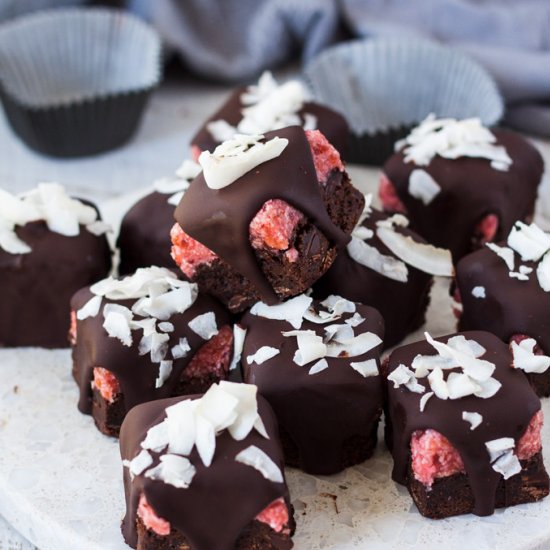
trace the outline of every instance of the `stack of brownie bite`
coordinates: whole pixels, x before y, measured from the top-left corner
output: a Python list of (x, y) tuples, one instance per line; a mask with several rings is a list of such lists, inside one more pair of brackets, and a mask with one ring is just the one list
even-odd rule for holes
[[(330, 109), (312, 102), (300, 82), (277, 83), (266, 73), (256, 85), (239, 89), (201, 128), (191, 143), (195, 161), (186, 161), (170, 179), (157, 182), (154, 191), (127, 211), (117, 242), (122, 257), (118, 277), (110, 275), (110, 254), (96, 209), (57, 192), (59, 204), (70, 205), (71, 219), (60, 224), (44, 204), (45, 188), (27, 198), (10, 198), (11, 209), (0, 210), (0, 255), (3, 276), (25, 293), (25, 278), (17, 277), (22, 261), (43, 270), (42, 240), (49, 239), (95, 258), (71, 285), (72, 298), (57, 307), (69, 316), (74, 376), (80, 392), (78, 410), (92, 416), (100, 432), (120, 439), (127, 510), (121, 527), (127, 544), (138, 549), (290, 549), (296, 524), (284, 470), (286, 465), (314, 475), (331, 475), (369, 459), (375, 451), (380, 421), (384, 415), (385, 443), (394, 459), (393, 480), (406, 486), (421, 515), (436, 519), (467, 513), (489, 515), (497, 508), (540, 500), (550, 492), (542, 457), (540, 397), (550, 396), (550, 235), (531, 221), (543, 166), (537, 150), (514, 132), (484, 128), (479, 121), (427, 118), (404, 139), (384, 166), (379, 187), (381, 211), (352, 184), (344, 163), (348, 131), (344, 118)], [(425, 333), (421, 341), (395, 348), (405, 337), (423, 325), (434, 277), (446, 277), (453, 297), (458, 333), (447, 335)], [(0, 326), (2, 345), (62, 345), (37, 322), (45, 305), (25, 312), (37, 318), (36, 340), (28, 341)], [(71, 278), (62, 270), (52, 275), (60, 289)]]

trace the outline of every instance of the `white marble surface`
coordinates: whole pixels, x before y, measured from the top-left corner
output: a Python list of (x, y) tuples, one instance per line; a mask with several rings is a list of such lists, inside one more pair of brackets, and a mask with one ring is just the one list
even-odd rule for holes
[[(76, 412), (76, 389), (69, 376), (69, 360), (67, 352), (1, 351), (0, 388), (0, 511), (13, 525), (44, 550), (124, 548), (117, 527), (123, 507), (116, 444), (95, 432), (90, 419)], [(419, 547), (428, 548), (426, 541), (445, 542), (448, 548), (460, 548), (468, 540), (480, 548), (544, 548), (550, 539), (550, 501), (540, 505), (519, 507), (485, 519), (470, 516), (437, 522), (422, 520), (403, 491), (387, 480), (389, 469), (389, 456), (380, 448), (374, 460), (332, 478), (320, 478), (289, 472), (291, 489), (296, 498), (299, 525), (298, 548), (365, 548), (362, 532), (368, 539), (370, 548)], [(127, 147), (95, 158), (75, 160), (54, 160), (34, 154), (15, 138), (0, 111), (0, 186), (19, 193), (41, 181), (58, 181), (68, 187), (72, 193), (99, 201), (114, 222), (130, 199), (119, 195), (138, 192), (157, 178), (171, 173), (188, 153), (187, 143), (199, 124), (223, 99), (226, 89), (189, 82), (165, 86), (155, 94), (136, 138)], [(0, 550), (28, 550), (34, 547), (23, 539), (0, 516)], [(375, 189), (378, 170), (351, 167), (350, 172), (355, 183), (364, 190)], [(550, 181), (546, 176), (542, 189), (543, 200), (539, 201), (539, 220), (550, 229)], [(432, 307), (429, 324), (436, 335), (450, 330), (449, 319), (436, 314), (437, 307)], [(92, 536), (84, 527), (89, 513), (98, 527)], [(537, 142), (549, 166), (550, 162), (550, 143)], [(436, 300), (445, 300), (445, 290), (439, 287)], [(338, 514), (333, 500), (328, 494), (338, 494)], [(545, 441), (550, 448), (550, 428), (546, 428)], [(321, 525), (324, 536), (315, 538)]]

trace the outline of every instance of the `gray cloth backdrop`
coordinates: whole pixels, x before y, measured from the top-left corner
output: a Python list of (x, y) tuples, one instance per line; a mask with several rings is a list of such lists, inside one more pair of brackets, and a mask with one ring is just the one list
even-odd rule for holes
[[(186, 66), (200, 76), (227, 82), (236, 82), (253, 78), (266, 68), (273, 68), (298, 55), (305, 62), (338, 39), (343, 21), (353, 35), (369, 38), (410, 35), (433, 39), (456, 47), (484, 65), (497, 81), (508, 105), (508, 122), (522, 129), (550, 136), (550, 0), (125, 0), (106, 0), (113, 5), (125, 4), (153, 23), (169, 46), (179, 53)], [(83, 3), (83, 0), (0, 0), (0, 19), (41, 7)]]

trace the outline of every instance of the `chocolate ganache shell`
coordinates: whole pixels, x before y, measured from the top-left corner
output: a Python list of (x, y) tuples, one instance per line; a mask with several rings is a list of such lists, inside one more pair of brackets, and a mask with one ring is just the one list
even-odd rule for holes
[[(284, 464), (277, 433), (277, 422), (269, 405), (262, 397), (258, 397), (258, 410), (270, 439), (265, 438), (254, 430), (242, 441), (236, 441), (226, 430), (216, 437), (216, 448), (212, 464), (208, 467), (204, 466), (195, 446), (189, 456), (190, 461), (196, 469), (196, 473), (189, 487), (184, 489), (139, 475), (130, 480), (129, 468), (124, 468), (124, 481), (127, 511), (122, 523), (124, 538), (133, 547), (137, 545), (136, 520), (139, 497), (143, 493), (156, 514), (169, 522), (186, 536), (193, 550), (233, 550), (240, 533), (259, 513), (275, 500), (282, 497), (290, 511), (290, 499), (286, 484), (267, 481), (257, 469), (234, 460), (237, 454), (253, 444), (266, 453), (283, 472)], [(121, 459), (131, 460), (141, 452), (140, 444), (145, 439), (148, 429), (166, 419), (165, 409), (185, 399), (195, 399), (201, 396), (191, 396), (187, 398), (165, 399), (143, 404), (131, 410), (123, 423), (120, 439)], [(280, 550), (286, 550), (292, 548), (292, 541), (281, 541)], [(154, 466), (159, 464), (159, 454), (152, 452)]]
[[(289, 322), (270, 319), (248, 313), (243, 316), (241, 323), (247, 330), (242, 357), (244, 382), (256, 385), (260, 394), (267, 399), (274, 410), (281, 428), (298, 450), (298, 466), (308, 473), (326, 475), (335, 473), (350, 465), (343, 456), (346, 443), (357, 437), (367, 440), (378, 422), (382, 409), (382, 382), (380, 376), (363, 376), (350, 366), (350, 362), (360, 362), (375, 358), (378, 365), (382, 344), (361, 355), (354, 357), (325, 357), (329, 367), (310, 376), (309, 371), (313, 363), (302, 366), (297, 365), (293, 360), (297, 347), (296, 337), (283, 336), (282, 332), (293, 331), (293, 326)], [(357, 335), (370, 331), (383, 339), (384, 321), (375, 309), (356, 303), (356, 312), (366, 320), (353, 329)], [(261, 364), (249, 363), (246, 358), (255, 353), (265, 345), (279, 350), (279, 354)], [(328, 324), (344, 323), (352, 315), (346, 312), (339, 320), (322, 325), (304, 319), (300, 330), (312, 330), (321, 336)]]
[[(528, 219), (533, 214), (537, 191), (543, 173), (543, 160), (538, 150), (519, 134), (504, 129), (494, 129), (493, 133), (497, 139), (496, 145), (504, 146), (508, 154), (512, 159), (512, 163), (506, 171), (493, 168), (489, 160), (481, 158), (462, 157), (451, 160), (436, 155), (427, 166), (418, 166), (413, 162), (405, 162), (403, 150), (392, 156), (384, 165), (383, 170), (395, 188), (410, 217), (411, 228), (427, 239), (433, 245), (451, 249), (455, 262), (472, 250), (472, 240), (476, 226), (486, 214), (496, 214), (500, 222), (494, 241), (502, 240), (508, 235), (515, 221)], [(410, 174), (419, 168), (427, 172), (442, 189), (427, 206), (408, 192)]]
[(16, 235), (31, 247), (32, 251), (27, 254), (11, 254), (0, 248), (0, 283), (5, 292), (0, 304), (0, 347), (37, 346), (47, 348), (57, 348), (68, 347), (68, 332), (70, 324), (70, 301), (73, 294), (80, 288), (107, 276), (111, 268), (111, 252), (105, 235), (94, 235), (81, 225), (79, 235), (70, 237), (51, 231), (44, 221), (35, 221), (16, 228)]
[(170, 231), (173, 225), (173, 219), (175, 206), (167, 202), (171, 195), (157, 192), (153, 192), (141, 199), (129, 209), (122, 220), (117, 245), (120, 250), (119, 274), (123, 275), (132, 273), (141, 267), (147, 267), (152, 265), (169, 268), (174, 268), (174, 262), (170, 253), (171, 248)]
[(288, 139), (289, 143), (280, 156), (259, 165), (228, 186), (218, 190), (209, 188), (202, 173), (193, 181), (175, 211), (175, 218), (185, 233), (210, 249), (249, 280), (258, 290), (263, 301), (269, 304), (278, 303), (278, 298), (260, 268), (249, 238), (249, 224), (265, 202), (272, 199), (281, 199), (302, 212), (323, 232), (326, 237), (342, 248), (351, 238), (332, 222), (325, 207), (319, 187), (310, 146), (303, 129), (297, 125), (265, 133), (265, 142), (275, 137)]
[[(417, 430), (432, 429), (442, 434), (458, 451), (462, 459), (475, 500), (474, 514), (482, 516), (493, 514), (495, 506), (495, 493), (502, 476), (492, 468), (485, 443), (500, 438), (513, 438), (516, 444), (525, 432), (534, 414), (540, 410), (541, 404), (522, 371), (512, 368), (512, 355), (507, 345), (489, 332), (474, 331), (461, 333), (465, 338), (479, 343), (486, 351), (480, 358), (496, 365), (493, 375), (502, 385), (498, 392), (492, 397), (485, 399), (471, 395), (457, 399), (442, 400), (433, 395), (421, 413), (419, 404), (423, 394), (411, 392), (404, 385), (394, 389), (393, 382), (387, 381), (387, 417), (389, 426), (386, 436), (394, 461), (392, 477), (397, 483), (406, 484), (411, 455), (410, 444), (412, 434)], [(426, 340), (398, 348), (389, 357), (388, 374), (402, 364), (410, 368), (413, 360), (418, 355), (437, 355), (435, 350)], [(475, 430), (461, 417), (464, 411), (480, 413), (484, 420)], [(449, 335), (435, 340), (446, 342), (454, 335)], [(426, 378), (418, 380), (427, 386)]]
[[(344, 117), (334, 110), (314, 102), (305, 102), (298, 113), (303, 123), (305, 113), (310, 114), (316, 117), (317, 127), (345, 159), (348, 147), (349, 135), (348, 125)], [(209, 118), (192, 139), (191, 143), (201, 151), (213, 151), (219, 143), (206, 128), (211, 121), (224, 120), (232, 126), (237, 126), (243, 117), (242, 110), (245, 106), (241, 101), (241, 95), (247, 91), (247, 87), (241, 87), (234, 91), (223, 106)]]
[[(456, 270), (456, 282), (460, 291), (463, 308), (460, 323), (460, 330), (485, 330), (494, 334), (507, 343), (514, 334), (526, 335), (535, 339), (546, 355), (550, 354), (550, 294), (541, 288), (536, 275), (537, 262), (521, 261), (521, 264), (533, 269), (525, 281), (510, 277), (507, 265), (500, 257), (487, 247), (464, 257), (458, 264)], [(485, 298), (476, 298), (471, 291), (479, 285), (485, 289)], [(516, 264), (519, 265), (520, 256), (515, 253)], [(500, 246), (507, 246), (504, 242)]]
[[(214, 312), (218, 328), (231, 324), (231, 316), (216, 300), (207, 295), (199, 294), (196, 300), (185, 312), (174, 314), (166, 321), (173, 324), (174, 330), (169, 333), (168, 347), (169, 351), (180, 342), (180, 338), (186, 338), (192, 350), (183, 357), (174, 359), (170, 375), (159, 389), (154, 386), (159, 373), (159, 363), (152, 363), (149, 353), (140, 356), (139, 345), (143, 331), (137, 330), (132, 332), (133, 340), (131, 346), (126, 346), (117, 338), (109, 336), (103, 326), (104, 320), (103, 311), (106, 305), (114, 303), (131, 308), (136, 299), (114, 300), (103, 298), (100, 310), (96, 316), (77, 321), (77, 340), (73, 350), (73, 374), (81, 391), (78, 406), (81, 413), (92, 414), (92, 392), (93, 368), (98, 367), (105, 368), (115, 375), (120, 385), (126, 411), (138, 404), (156, 399), (171, 397), (175, 392), (181, 375), (196, 353), (206, 341), (189, 327), (189, 321), (205, 313)], [(94, 295), (87, 287), (75, 293), (71, 303), (72, 309), (78, 312)], [(136, 321), (141, 318), (136, 314)]]

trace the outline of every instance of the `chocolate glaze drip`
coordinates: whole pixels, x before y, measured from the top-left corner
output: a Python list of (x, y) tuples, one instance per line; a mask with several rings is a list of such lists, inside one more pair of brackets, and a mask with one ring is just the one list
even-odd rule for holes
[[(94, 367), (102, 367), (113, 373), (119, 382), (126, 410), (130, 410), (133, 406), (150, 400), (171, 397), (174, 393), (181, 375), (195, 354), (206, 341), (192, 331), (187, 323), (197, 316), (211, 311), (215, 313), (218, 329), (231, 323), (231, 316), (216, 300), (200, 293), (193, 305), (183, 313), (172, 315), (167, 321), (174, 325), (174, 331), (169, 334), (169, 350), (179, 343), (180, 338), (187, 338), (191, 350), (185, 357), (173, 360), (172, 372), (161, 388), (155, 388), (155, 381), (159, 373), (159, 364), (151, 362), (150, 354), (139, 355), (138, 348), (144, 332), (140, 329), (132, 331), (133, 342), (130, 347), (126, 346), (117, 338), (109, 336), (103, 327), (104, 318), (103, 309), (107, 303), (116, 303), (130, 308), (137, 300), (109, 300), (104, 298), (99, 312), (97, 316), (77, 321), (77, 342), (73, 349), (73, 374), (80, 388), (79, 411), (91, 415), (92, 407), (92, 392), (91, 385)], [(75, 294), (71, 302), (72, 309), (77, 311), (94, 296), (88, 288), (84, 288)], [(172, 360), (171, 354), (168, 350), (165, 359)], [(143, 318), (135, 315), (136, 321)]]
[[(393, 346), (423, 323), (425, 310), (429, 299), (429, 293), (434, 277), (408, 265), (408, 281), (404, 283), (389, 278), (353, 260), (346, 250), (342, 250), (328, 271), (313, 287), (315, 297), (323, 299), (332, 294), (343, 296), (347, 299), (372, 306), (382, 314), (385, 324), (384, 349)], [(389, 215), (374, 209), (361, 225), (373, 231), (375, 236), (365, 241), (383, 254), (395, 257), (376, 235), (376, 222), (387, 219)], [(417, 242), (425, 243), (426, 241), (407, 228), (395, 227), (396, 231), (406, 236), (410, 236)]]
[[(495, 336), (487, 332), (476, 331), (461, 333), (468, 339), (475, 340), (487, 350), (481, 358), (494, 363), (496, 367), (493, 377), (502, 383), (502, 387), (492, 398), (486, 399), (469, 396), (454, 400), (441, 400), (434, 395), (428, 402), (423, 413), (418, 409), (422, 394), (411, 392), (404, 387), (394, 388), (392, 382), (386, 381), (388, 395), (387, 408), (390, 428), (387, 433), (388, 444), (394, 458), (393, 480), (405, 485), (410, 461), (410, 442), (412, 434), (417, 430), (433, 429), (445, 436), (458, 451), (463, 461), (475, 501), (474, 514), (482, 516), (493, 514), (495, 505), (495, 491), (501, 475), (491, 467), (489, 454), (485, 447), (486, 442), (504, 437), (512, 437), (517, 444), (533, 416), (541, 407), (540, 401), (530, 386), (523, 372), (512, 368), (512, 357), (508, 347)], [(391, 372), (401, 364), (411, 367), (415, 355), (437, 355), (434, 349), (426, 340), (397, 348), (389, 358), (388, 372)], [(470, 424), (462, 419), (462, 411), (477, 412), (482, 415), (483, 421), (474, 431), (470, 430)], [(445, 343), (453, 335), (436, 339)], [(421, 384), (428, 386), (427, 379), (420, 379)]]
[[(377, 346), (365, 354), (351, 358), (326, 358), (329, 368), (311, 376), (307, 373), (315, 362), (300, 367), (292, 361), (297, 347), (297, 337), (284, 337), (281, 332), (295, 330), (288, 322), (267, 319), (247, 313), (240, 323), (248, 329), (242, 356), (242, 362), (245, 382), (257, 385), (260, 394), (266, 398), (274, 410), (281, 428), (288, 434), (298, 449), (301, 468), (309, 473), (322, 474), (331, 474), (341, 470), (342, 456), (342, 447), (347, 440), (358, 435), (368, 437), (373, 427), (378, 421), (382, 407), (382, 384), (379, 376), (365, 378), (351, 367), (349, 363), (363, 361), (374, 358), (378, 364), (382, 345)], [(367, 320), (353, 329), (356, 335), (370, 331), (383, 338), (384, 326), (383, 319), (375, 309), (357, 303), (357, 312)], [(255, 363), (249, 364), (245, 358), (264, 346), (270, 346), (280, 350), (279, 354), (259, 365)], [(312, 330), (324, 337), (324, 327), (330, 324), (342, 323), (353, 314), (345, 314), (338, 320), (322, 325), (304, 320), (301, 330)], [(317, 311), (319, 304), (315, 300), (313, 304)]]
[[(311, 102), (306, 102), (298, 113), (303, 123), (305, 113), (314, 115), (317, 119), (317, 129), (321, 131), (345, 159), (348, 147), (349, 129), (345, 118), (337, 112), (325, 106)], [(203, 151), (207, 150), (212, 152), (219, 143), (210, 133), (207, 128), (208, 123), (218, 120), (224, 120), (234, 127), (242, 120), (242, 110), (245, 106), (241, 102), (241, 95), (248, 88), (242, 87), (234, 91), (223, 106), (209, 118), (192, 139), (191, 144)]]
[[(233, 460), (238, 453), (251, 445), (260, 447), (284, 473), (284, 465), (277, 433), (277, 422), (271, 409), (263, 398), (258, 397), (258, 409), (270, 439), (263, 437), (254, 430), (243, 441), (235, 441), (226, 430), (216, 437), (216, 448), (212, 465), (204, 467), (195, 447), (188, 458), (197, 470), (189, 488), (180, 489), (160, 481), (147, 478), (142, 473), (130, 480), (129, 469), (124, 467), (124, 481), (127, 511), (121, 526), (126, 542), (133, 547), (137, 545), (136, 517), (139, 498), (142, 492), (156, 514), (166, 520), (186, 536), (193, 550), (233, 550), (240, 532), (263, 510), (275, 500), (283, 497), (290, 511), (290, 500), (286, 483), (277, 483), (266, 480), (258, 470)], [(146, 435), (148, 429), (164, 420), (166, 408), (187, 398), (173, 398), (142, 404), (131, 410), (123, 423), (120, 439), (121, 459), (132, 460), (141, 450), (140, 445)], [(287, 541), (280, 541), (280, 550), (286, 550), (292, 547), (290, 537)], [(154, 458), (153, 467), (160, 463), (159, 454), (151, 452)], [(201, 396), (190, 396), (195, 399)]]
[(152, 265), (169, 268), (173, 268), (174, 264), (170, 254), (171, 246), (170, 231), (174, 223), (173, 219), (175, 206), (168, 203), (169, 194), (154, 192), (139, 200), (125, 215), (121, 224), (117, 245), (120, 250), (120, 258), (119, 273), (123, 275), (132, 273), (141, 267), (148, 267)]
[[(528, 281), (522, 281), (509, 277), (509, 270), (504, 261), (487, 247), (465, 257), (458, 263), (456, 281), (460, 291), (463, 307), (463, 311), (460, 321), (461, 330), (486, 330), (496, 335), (507, 343), (513, 334), (525, 334), (535, 339), (546, 354), (550, 354), (550, 293), (543, 291), (538, 282), (536, 271), (538, 262), (525, 262), (514, 252), (516, 269), (522, 264), (533, 269)], [(477, 286), (484, 286), (486, 294), (486, 298), (477, 298), (472, 295), (472, 289)], [(506, 246), (505, 242), (500, 246)]]
[[(502, 240), (508, 235), (515, 221), (526, 219), (533, 214), (537, 191), (542, 176), (543, 160), (537, 149), (521, 136), (511, 131), (496, 129), (494, 133), (498, 144), (504, 146), (513, 161), (507, 172), (492, 168), (489, 160), (465, 157), (449, 160), (436, 155), (428, 166), (418, 166), (411, 162), (405, 163), (403, 151), (394, 154), (384, 165), (383, 170), (395, 187), (398, 195), (410, 215), (411, 229), (415, 230), (432, 244), (450, 249), (456, 262), (472, 250), (472, 239), (476, 225), (487, 214), (496, 214), (499, 219), (499, 226), (495, 241)], [(427, 206), (419, 199), (413, 197), (408, 193), (409, 178), (412, 171), (418, 168), (425, 170), (440, 185), (441, 191)]]
[(271, 199), (281, 199), (308, 216), (327, 237), (341, 247), (349, 241), (349, 236), (332, 223), (323, 202), (317, 179), (310, 147), (303, 129), (297, 125), (265, 134), (266, 142), (276, 136), (288, 139), (289, 143), (279, 157), (261, 164), (225, 188), (218, 190), (208, 188), (202, 173), (194, 180), (175, 211), (175, 219), (186, 233), (210, 249), (248, 279), (258, 290), (263, 301), (269, 304), (278, 303), (278, 298), (260, 268), (249, 238), (249, 224), (265, 202)]
[(68, 347), (67, 336), (70, 324), (70, 298), (80, 287), (91, 284), (107, 276), (111, 268), (111, 251), (104, 235), (98, 236), (94, 235), (81, 226), (79, 236), (69, 237), (50, 231), (43, 220), (29, 223), (16, 229), (16, 235), (33, 249), (29, 254), (11, 254), (0, 248), (0, 284), (5, 293), (0, 303), (0, 346), (12, 347), (27, 346), (38, 346), (48, 348)]

